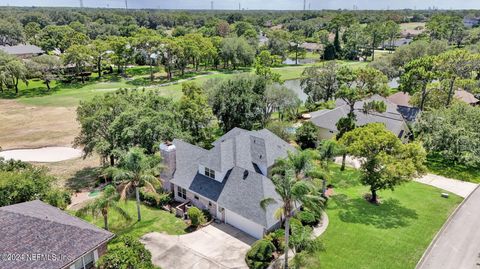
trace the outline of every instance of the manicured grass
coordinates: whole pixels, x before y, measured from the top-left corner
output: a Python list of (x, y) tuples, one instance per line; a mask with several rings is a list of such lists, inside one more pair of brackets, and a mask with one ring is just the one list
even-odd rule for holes
[(400, 26), (401, 30), (413, 30), (418, 27), (422, 27), (425, 28), (425, 23), (423, 22), (414, 22), (410, 23), (401, 23)]
[(368, 187), (358, 185), (358, 171), (348, 168), (345, 173), (340, 172), (338, 166), (331, 168), (334, 178), (332, 183), (337, 186), (335, 194), (329, 201), (327, 207), (327, 213), (330, 221), (327, 231), (320, 238), (324, 243), (326, 250), (312, 254), (316, 266), (311, 268), (334, 269), (413, 269), (433, 238), (453, 211), (463, 199), (450, 193), (450, 198), (446, 199), (440, 196), (441, 190), (415, 182), (408, 183), (400, 186), (393, 191), (388, 190), (379, 192), (381, 205), (374, 205), (367, 202), (362, 196), (368, 192)]
[[(157, 86), (167, 82), (164, 79), (158, 80), (159, 75), (163, 74), (156, 73), (157, 78), (153, 84), (149, 79), (149, 71), (148, 67), (133, 67), (126, 70), (126, 74), (132, 77), (129, 79), (118, 77), (115, 74), (103, 76), (100, 80), (94, 72), (89, 82), (81, 83), (78, 82), (70, 84), (61, 83), (54, 81), (51, 84), (51, 90), (48, 91), (42, 80), (30, 80), (28, 86), (22, 82), (19, 85), (19, 94), (18, 96), (11, 90), (1, 95), (0, 97), (11, 99), (15, 98), (21, 103), (29, 105), (42, 106), (67, 107), (73, 107), (78, 105), (80, 101), (87, 100), (106, 92), (114, 91), (120, 88), (144, 88), (160, 89), (160, 94), (174, 98), (178, 98), (182, 95), (181, 91), (182, 85), (186, 78), (190, 78), (190, 80), (201, 84), (212, 78), (226, 78), (235, 74), (246, 72), (254, 73), (253, 68), (245, 68), (237, 70), (221, 70), (211, 74), (205, 74), (193, 72), (187, 74), (183, 77), (175, 76), (173, 80), (178, 80), (178, 82), (167, 86)], [(282, 80), (299, 79), (305, 68), (314, 64), (306, 64), (308, 65), (289, 66), (273, 68), (273, 71), (280, 74)], [(365, 66), (367, 63), (359, 62), (339, 61), (339, 63), (355, 67)], [(163, 69), (156, 67), (155, 72), (163, 72)]]
[(116, 90), (120, 88), (132, 88), (123, 80), (116, 82), (99, 82), (87, 83), (83, 85), (76, 84), (76, 87), (64, 87), (60, 86), (56, 89), (45, 93), (44, 95), (31, 97), (25, 96), (18, 98), (19, 102), (30, 105), (45, 106), (56, 106), (63, 107), (76, 106), (81, 101), (90, 99), (97, 95)]
[(458, 163), (453, 163), (446, 160), (439, 155), (431, 154), (427, 157), (427, 161), (426, 165), (431, 173), (443, 176), (450, 178), (454, 178), (459, 180), (477, 183), (480, 183), (480, 168), (473, 167)]
[[(136, 202), (128, 200), (130, 201), (120, 203), (120, 206), (128, 212), (132, 219), (129, 222), (119, 216), (119, 214), (113, 210), (109, 210), (109, 229), (118, 236), (123, 235), (130, 235), (139, 238), (145, 234), (151, 232), (164, 232), (168, 234), (175, 235), (184, 234), (187, 227), (184, 221), (176, 217), (172, 214), (163, 210), (153, 208), (141, 205), (142, 220), (137, 223)], [(90, 215), (84, 216), (84, 219), (102, 228), (103, 228), (103, 217), (100, 216), (95, 219)]]

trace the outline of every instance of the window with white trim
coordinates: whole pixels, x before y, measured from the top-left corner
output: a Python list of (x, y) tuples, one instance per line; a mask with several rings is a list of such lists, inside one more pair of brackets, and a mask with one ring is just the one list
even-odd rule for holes
[(215, 170), (210, 169), (206, 167), (205, 166), (205, 171), (204, 171), (206, 176), (210, 178), (215, 179)]
[(183, 188), (179, 186), (177, 186), (177, 196), (182, 198), (185, 199), (187, 198), (186, 193), (186, 189)]

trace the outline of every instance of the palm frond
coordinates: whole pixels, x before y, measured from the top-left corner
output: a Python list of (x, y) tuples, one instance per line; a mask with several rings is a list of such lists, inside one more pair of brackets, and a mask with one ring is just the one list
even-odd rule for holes
[(130, 221), (132, 218), (126, 211), (117, 205), (116, 204), (112, 204), (111, 207), (114, 210), (123, 218), (128, 221)]
[(129, 181), (131, 182), (127, 182), (122, 188), (120, 194), (120, 199), (125, 200), (126, 200), (128, 191), (133, 187), (133, 182)]
[(274, 218), (279, 220), (283, 218), (282, 217), (284, 216), (284, 214), (285, 211), (283, 207), (279, 207), (274, 213)]
[(263, 199), (260, 203), (260, 207), (261, 205), (262, 209), (266, 210), (267, 207), (272, 204), (276, 203), (275, 199), (271, 198), (267, 198)]

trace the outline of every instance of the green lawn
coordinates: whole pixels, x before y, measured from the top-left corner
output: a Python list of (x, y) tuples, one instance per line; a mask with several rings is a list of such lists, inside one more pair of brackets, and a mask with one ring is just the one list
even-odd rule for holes
[(401, 30), (413, 30), (418, 27), (422, 27), (425, 28), (425, 23), (423, 22), (414, 22), (410, 23), (401, 23), (400, 26)]
[(335, 191), (336, 195), (329, 200), (327, 207), (327, 212), (330, 221), (327, 231), (320, 237), (325, 246), (325, 250), (312, 255), (316, 266), (310, 268), (319, 268), (318, 264), (324, 269), (413, 269), (435, 235), (462, 199), (452, 193), (448, 199), (440, 197), (441, 190), (415, 182), (405, 184), (392, 191), (381, 191), (379, 195), (382, 204), (378, 206), (371, 204), (364, 200), (363, 195), (368, 192), (368, 188), (358, 184), (358, 172), (349, 168), (345, 173), (341, 173), (336, 165), (332, 170), (334, 178), (332, 183), (336, 186)]
[[(138, 239), (145, 234), (151, 232), (164, 232), (168, 234), (175, 235), (184, 234), (187, 227), (184, 221), (176, 217), (172, 214), (163, 210), (152, 208), (141, 204), (142, 222), (137, 222), (136, 206), (135, 201), (129, 201), (120, 203), (121, 207), (125, 209), (133, 219), (129, 222), (120, 217), (114, 210), (109, 210), (109, 229), (117, 235), (131, 235)], [(84, 219), (102, 228), (103, 228), (103, 217), (98, 217), (95, 219), (90, 215), (84, 216)]]
[(432, 154), (427, 157), (427, 167), (431, 173), (451, 178), (459, 179), (459, 180), (477, 183), (480, 183), (480, 168), (477, 168), (458, 163), (453, 163), (449, 162), (441, 157), (442, 156)]
[[(165, 86), (157, 86), (167, 81), (163, 80), (159, 80), (152, 84), (149, 80), (149, 71), (148, 67), (134, 67), (126, 70), (126, 74), (132, 77), (127, 79), (111, 75), (105, 76), (100, 80), (94, 72), (89, 82), (66, 84), (53, 81), (51, 85), (52, 90), (48, 91), (42, 80), (30, 80), (28, 86), (22, 82), (19, 85), (19, 94), (17, 97), (12, 90), (4, 93), (0, 94), (0, 98), (4, 98), (11, 99), (15, 98), (20, 102), (28, 105), (65, 107), (78, 105), (80, 101), (90, 99), (97, 95), (116, 90), (120, 88), (145, 88), (159, 89), (162, 95), (171, 97), (175, 99), (181, 97), (182, 82), (187, 78), (202, 85), (206, 81), (213, 78), (226, 78), (235, 74), (246, 72), (253, 72), (252, 68), (245, 68), (237, 70), (227, 70), (205, 74), (195, 72), (187, 74), (182, 78), (177, 75), (174, 79), (179, 80), (181, 82)], [(300, 78), (302, 73), (306, 67), (314, 64), (289, 66), (273, 68), (274, 71), (280, 74), (282, 80), (288, 80)], [(339, 61), (339, 63), (355, 67), (362, 67), (367, 63), (359, 62)], [(156, 68), (156, 75), (163, 72), (161, 68)]]

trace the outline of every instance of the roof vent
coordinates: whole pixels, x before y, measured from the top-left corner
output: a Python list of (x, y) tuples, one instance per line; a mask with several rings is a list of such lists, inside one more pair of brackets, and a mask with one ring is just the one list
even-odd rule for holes
[(244, 180), (248, 177), (249, 173), (248, 169), (247, 171), (246, 169), (243, 174), (243, 180)]

